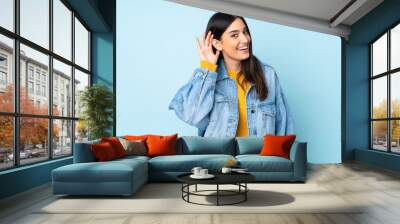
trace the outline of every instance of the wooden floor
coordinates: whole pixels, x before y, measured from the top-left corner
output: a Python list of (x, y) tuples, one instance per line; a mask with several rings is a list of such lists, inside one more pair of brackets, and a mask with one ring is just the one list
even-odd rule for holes
[(306, 224), (321, 223), (359, 223), (400, 224), (400, 174), (387, 171), (357, 163), (348, 163), (333, 165), (311, 165), (308, 174), (308, 183), (316, 183), (335, 193), (346, 201), (353, 201), (362, 202), (368, 205), (363, 208), (361, 213), (353, 214), (242, 214), (122, 214), (34, 214), (35, 209), (53, 200), (49, 184), (13, 197), (0, 202), (0, 223), (26, 223), (30, 224), (71, 223), (79, 223), (90, 224), (94, 223), (117, 224), (159, 224), (177, 224), (184, 223), (213, 224), (226, 223), (233, 224), (244, 223), (248, 224), (271, 223), (302, 223)]

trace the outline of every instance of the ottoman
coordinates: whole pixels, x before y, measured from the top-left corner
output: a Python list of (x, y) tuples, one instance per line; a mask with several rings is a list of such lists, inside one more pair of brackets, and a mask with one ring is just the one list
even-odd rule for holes
[(52, 171), (53, 189), (53, 194), (84, 195), (131, 195), (137, 191), (141, 186), (147, 182), (148, 178), (148, 165), (146, 159), (130, 158), (125, 158), (120, 160), (101, 162), (77, 163), (60, 167)]

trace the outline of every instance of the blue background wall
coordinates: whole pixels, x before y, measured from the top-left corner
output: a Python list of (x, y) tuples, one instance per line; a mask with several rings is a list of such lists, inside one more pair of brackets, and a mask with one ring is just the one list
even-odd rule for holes
[(394, 24), (400, 22), (400, 0), (386, 0), (376, 8), (353, 25), (351, 34), (348, 41), (345, 44), (345, 55), (346, 99), (346, 136), (345, 145), (343, 148), (343, 159), (350, 160), (354, 159), (386, 168), (400, 171), (400, 156), (386, 153), (369, 150), (369, 136), (370, 132), (369, 115), (369, 104), (370, 100), (369, 95), (369, 48), (368, 44)]
[[(117, 76), (116, 84), (117, 104), (117, 135), (130, 134), (144, 134), (148, 133), (163, 134), (197, 135), (197, 130), (181, 121), (175, 116), (174, 112), (167, 109), (170, 101), (178, 89), (188, 81), (194, 69), (199, 63), (199, 59), (194, 38), (201, 35), (205, 28), (208, 20), (214, 12), (199, 9), (164, 1), (140, 1), (118, 0), (117, 5)], [(276, 70), (294, 116), (296, 132), (300, 141), (307, 141), (309, 149), (308, 154), (309, 161), (313, 163), (336, 163), (341, 162), (341, 39), (337, 37), (268, 23), (251, 19), (247, 19), (253, 39), (253, 47), (255, 55), (262, 61), (272, 65)]]

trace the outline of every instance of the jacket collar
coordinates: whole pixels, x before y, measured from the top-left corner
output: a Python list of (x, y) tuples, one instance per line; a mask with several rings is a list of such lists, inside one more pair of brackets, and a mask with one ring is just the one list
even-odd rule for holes
[(218, 72), (217, 81), (228, 78), (229, 77), (226, 70), (223, 58), (221, 57), (218, 61), (217, 74)]
[[(222, 80), (228, 78), (229, 78), (224, 62), (223, 58), (222, 57), (218, 60), (217, 75), (218, 73), (217, 80), (218, 81)], [(254, 86), (254, 84), (252, 83), (250, 83), (250, 87)]]

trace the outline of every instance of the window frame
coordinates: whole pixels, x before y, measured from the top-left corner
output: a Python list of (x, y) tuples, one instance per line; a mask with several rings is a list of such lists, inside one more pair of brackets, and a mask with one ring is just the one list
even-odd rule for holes
[[(0, 34), (13, 40), (13, 61), (11, 73), (14, 79), (14, 108), (13, 112), (0, 112), (0, 116), (9, 117), (13, 118), (13, 151), (14, 157), (13, 166), (0, 168), (0, 172), (17, 168), (45, 162), (52, 160), (56, 160), (68, 157), (73, 156), (75, 139), (75, 129), (76, 123), (80, 118), (75, 116), (75, 108), (73, 107), (70, 116), (59, 116), (53, 115), (53, 99), (54, 95), (53, 84), (53, 59), (57, 60), (71, 67), (71, 81), (72, 85), (71, 89), (72, 97), (71, 102), (73, 106), (75, 102), (75, 90), (74, 86), (75, 78), (75, 69), (87, 74), (89, 78), (88, 86), (92, 86), (91, 51), (92, 48), (91, 43), (92, 31), (75, 10), (64, 0), (59, 0), (71, 13), (70, 24), (71, 22), (71, 58), (68, 59), (54, 52), (53, 45), (54, 41), (53, 36), (54, 29), (53, 28), (54, 21), (53, 12), (53, 0), (48, 0), (49, 4), (49, 45), (48, 49), (27, 39), (20, 35), (20, 0), (13, 0), (14, 19), (14, 30), (12, 31), (0, 26)], [(49, 61), (48, 66), (48, 76), (46, 82), (45, 93), (48, 98), (48, 102), (49, 112), (45, 115), (21, 113), (20, 108), (20, 45), (22, 44), (48, 56)], [(43, 118), (47, 119), (48, 125), (47, 147), (48, 153), (47, 158), (36, 162), (21, 164), (19, 144), (20, 138), (20, 118)], [(60, 120), (71, 121), (71, 153), (67, 155), (57, 156), (53, 156), (54, 148), (52, 143), (53, 121)], [(88, 70), (75, 63), (75, 18), (81, 23), (88, 32)], [(31, 81), (35, 84), (38, 83), (42, 84), (41, 76), (42, 70), (39, 74), (39, 80), (36, 80), (36, 69), (33, 67), (33, 79), (31, 79), (29, 72), (26, 74), (26, 82)], [(27, 72), (31, 67), (27, 63)], [(42, 94), (37, 95), (42, 97)]]
[[(391, 83), (392, 76), (399, 72), (400, 72), (400, 67), (391, 69), (391, 30), (397, 26), (400, 26), (400, 21), (397, 21), (388, 28), (369, 43), (368, 42), (369, 52), (369, 108), (369, 149), (375, 151), (383, 152), (398, 155), (400, 152), (392, 152), (392, 139), (391, 133), (392, 129), (391, 125), (392, 121), (400, 120), (400, 117), (392, 117), (391, 104), (392, 104), (391, 93), (392, 88)], [(386, 77), (387, 95), (387, 109), (387, 114), (386, 118), (373, 118), (373, 82), (374, 80), (382, 77)], [(386, 71), (382, 73), (374, 75), (373, 72), (373, 44), (386, 34), (387, 36), (387, 64)], [(372, 125), (374, 121), (387, 121), (386, 127), (387, 125), (386, 151), (381, 150), (374, 148), (373, 140), (373, 125)]]

